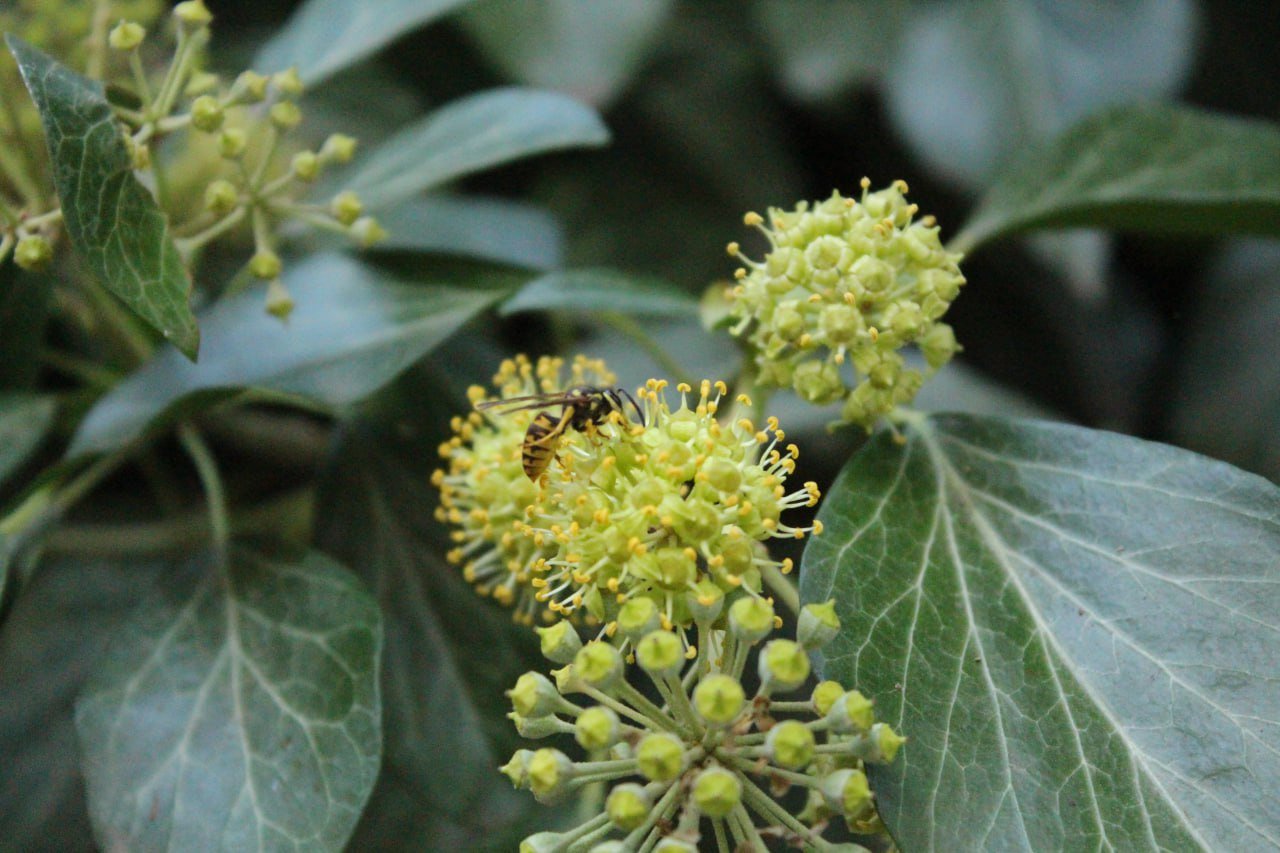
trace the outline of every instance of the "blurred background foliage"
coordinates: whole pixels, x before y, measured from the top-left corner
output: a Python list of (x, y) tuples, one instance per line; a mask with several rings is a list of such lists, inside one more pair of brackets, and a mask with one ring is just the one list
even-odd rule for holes
[[(528, 160), (469, 180), (465, 191), (533, 202), (557, 221), (564, 244), (557, 261), (566, 267), (603, 266), (663, 277), (694, 294), (732, 270), (719, 248), (740, 237), (742, 212), (853, 189), (864, 174), (878, 186), (903, 177), (922, 210), (937, 215), (945, 236), (954, 236), (982, 189), (1008, 158), (1108, 105), (1147, 101), (1179, 102), (1246, 116), (1280, 120), (1280, 55), (1267, 47), (1280, 38), (1280, 20), (1264, 5), (1185, 0), (916, 2), (840, 0), (698, 0), (479, 0), (439, 23), (405, 36), (377, 57), (319, 87), (314, 96), (349, 123), (354, 109), (367, 144), (411, 111), (493, 84), (520, 83), (558, 89), (598, 107), (615, 136), (610, 147)], [(964, 345), (961, 364), (1024, 396), (1030, 408), (1075, 421), (1186, 446), (1280, 479), (1280, 387), (1275, 378), (1276, 281), (1280, 268), (1270, 243), (1070, 230), (985, 246), (963, 266), (972, 284), (950, 315)], [(293, 3), (232, 0), (219, 4), (220, 36), (251, 44), (288, 17)], [(697, 335), (667, 333), (654, 320), (652, 330), (696, 366), (718, 363)], [(954, 369), (935, 381), (954, 382), (971, 407), (988, 390), (994, 407), (1009, 412), (1007, 396)], [(538, 350), (555, 330), (522, 319), (507, 331), (522, 346)], [(955, 399), (945, 387), (924, 401)], [(359, 97), (376, 85), (377, 99)]]

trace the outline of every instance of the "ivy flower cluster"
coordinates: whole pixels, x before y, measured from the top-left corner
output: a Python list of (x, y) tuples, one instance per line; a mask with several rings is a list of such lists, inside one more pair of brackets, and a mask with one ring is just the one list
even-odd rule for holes
[(907, 367), (900, 349), (914, 343), (922, 353), (930, 373), (947, 363), (959, 349), (951, 327), (940, 321), (966, 281), (957, 266), (961, 256), (943, 249), (935, 220), (929, 215), (916, 220), (917, 206), (906, 201), (907, 184), (899, 180), (883, 191), (869, 192), (870, 182), (863, 178), (861, 200), (842, 197), (838, 192), (813, 206), (801, 201), (792, 212), (770, 207), (767, 219), (754, 212), (746, 214), (744, 224), (760, 229), (770, 244), (763, 261), (748, 260), (737, 243), (728, 244), (728, 252), (743, 263), (730, 290), (732, 333), (750, 342), (761, 385), (791, 388), (807, 402), (823, 405), (842, 401), (842, 421), (871, 428), (881, 416), (912, 400), (926, 377), (920, 371)]
[[(588, 757), (576, 761), (556, 747), (518, 750), (502, 770), (518, 788), (530, 790), (538, 800), (551, 805), (593, 787), (607, 786), (602, 809), (570, 830), (534, 834), (521, 842), (521, 853), (548, 851), (695, 851), (766, 850), (765, 836), (814, 851), (861, 850), (857, 845), (828, 843), (821, 834), (832, 818), (842, 817), (854, 832), (871, 832), (878, 826), (864, 764), (892, 762), (904, 739), (883, 722), (876, 722), (871, 701), (834, 681), (822, 681), (803, 699), (778, 698), (802, 690), (811, 675), (808, 652), (830, 641), (840, 628), (832, 603), (805, 606), (800, 614), (796, 641), (770, 637), (779, 623), (768, 600), (742, 590), (709, 606), (686, 592), (697, 626), (696, 647), (675, 632), (637, 621), (625, 628), (634, 646), (636, 663), (654, 685), (654, 700), (626, 680), (624, 657), (615, 645), (601, 640), (583, 644), (567, 622), (541, 632), (543, 654), (564, 666), (548, 676), (527, 672), (508, 693), (514, 709), (510, 715), (523, 737), (572, 736)], [(751, 650), (763, 642), (756, 658), (759, 687), (750, 693), (743, 679)], [(807, 792), (807, 804), (796, 815), (779, 800), (797, 786)]]
[[(172, 16), (176, 40), (162, 74), (147, 72), (155, 63), (143, 58), (150, 44), (146, 25), (160, 4), (136, 2), (106, 4), (112, 26), (97, 18), (86, 24), (90, 46), (84, 65), (89, 76), (132, 94), (133, 103), (113, 104), (134, 169), (148, 176), (162, 208), (177, 221), (175, 243), (186, 260), (212, 241), (243, 227), (252, 234), (254, 249), (247, 270), (267, 284), (266, 309), (283, 318), (293, 306), (280, 278), (282, 264), (275, 241), (281, 222), (291, 218), (319, 228), (341, 232), (364, 247), (386, 237), (377, 220), (365, 215), (359, 197), (343, 191), (324, 204), (305, 203), (300, 199), (326, 168), (352, 160), (357, 142), (345, 134), (332, 134), (314, 151), (289, 142), (303, 117), (297, 101), (304, 87), (295, 69), (268, 76), (247, 70), (228, 82), (200, 68), (214, 18), (202, 0), (187, 0), (174, 6)], [(5, 180), (0, 203), (9, 226), (0, 245), (0, 260), (12, 246), (17, 264), (29, 269), (41, 268), (51, 260), (61, 213), (49, 191), (40, 189), (48, 171), (8, 156), (0, 164)], [(9, 134), (31, 161), (30, 152), (42, 150), (37, 124), (9, 128)], [(156, 145), (179, 133), (186, 133), (185, 146), (157, 168)], [(35, 3), (22, 30), (39, 36), (47, 8), (59, 3)], [(59, 39), (37, 39), (47, 47), (59, 47)], [(187, 199), (202, 199), (199, 209), (188, 210)], [(7, 87), (2, 96), (12, 103), (16, 91)]]
[[(651, 602), (663, 628), (688, 628), (695, 619), (689, 601), (710, 600), (742, 587), (758, 592), (764, 576), (790, 573), (792, 561), (771, 559), (762, 542), (772, 537), (800, 538), (821, 531), (820, 523), (799, 527), (783, 520), (785, 510), (817, 504), (819, 493), (814, 482), (788, 492), (786, 485), (799, 452), (771, 417), (761, 428), (745, 417), (717, 419), (726, 388), (722, 383), (702, 382), (695, 397), (692, 387), (678, 385), (679, 406), (671, 409), (665, 381), (651, 380), (637, 392), (639, 413), (618, 411), (590, 434), (567, 429), (540, 485), (530, 484), (519, 462), (529, 411), (487, 420), (476, 414), (454, 420), (454, 437), (440, 448), (450, 467), (434, 476), (443, 496), (439, 517), (457, 526), (451, 559), (463, 563), (466, 577), (501, 600), (518, 604), (518, 615), (528, 618), (541, 609), (546, 619), (581, 616), (615, 634), (620, 608), (637, 597)], [(518, 360), (504, 365), (496, 378), (500, 401), (558, 383), (558, 363)], [(608, 384), (611, 378), (601, 364), (577, 361), (569, 385)], [(482, 388), (471, 391), (473, 404), (491, 400)]]

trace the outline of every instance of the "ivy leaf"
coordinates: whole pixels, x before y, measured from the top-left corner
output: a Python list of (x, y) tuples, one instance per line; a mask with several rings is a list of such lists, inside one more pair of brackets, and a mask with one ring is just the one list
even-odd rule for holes
[(840, 474), (819, 514), (827, 530), (805, 550), (801, 590), (807, 602), (835, 598), (843, 628), (826, 652), (825, 674), (875, 697), (879, 717), (910, 738), (896, 763), (873, 774), (882, 816), (903, 849), (1273, 849), (1280, 836), (1280, 629), (1280, 489), (1255, 476), (1179, 449), (1079, 427), (946, 414), (911, 421), (902, 444), (885, 432), (868, 443)]
[(84, 759), (91, 817), (100, 846), (109, 849), (342, 849), (374, 784), (381, 746), (378, 662), (382, 639), (380, 616), (376, 604), (349, 571), (315, 551), (292, 563), (236, 551), (224, 573), (201, 559), (169, 577), (163, 594), (143, 604), (120, 631), (76, 705), (76, 724)]
[(14, 35), (6, 33), (6, 40), (39, 112), (53, 168), (53, 177), (68, 235), (81, 258), (103, 285), (193, 361), (199, 346), (199, 331), (187, 300), (193, 285), (171, 238), (166, 217), (145, 188), (133, 177), (131, 160), (100, 83), (88, 79), (68, 69)]
[(1233, 118), (1184, 107), (1150, 105), (1110, 110), (1080, 123), (1049, 144), (1026, 155), (995, 181), (952, 246), (964, 252), (1002, 235), (1030, 229), (1087, 226), (1132, 230), (1204, 234), (1241, 233), (1280, 235), (1280, 126), (1262, 121)]
[(470, 0), (380, 0), (353, 4), (345, 0), (309, 0), (299, 6), (277, 35), (266, 44), (254, 59), (253, 67), (272, 72), (281, 71), (293, 66), (305, 82), (312, 86), (371, 54), (400, 36), (445, 15)]
[(56, 408), (54, 397), (15, 393), (0, 393), (0, 486), (24, 462), (39, 445), (52, 423)]
[(514, 788), (497, 770), (521, 743), (505, 713), (511, 709), (503, 694), (525, 670), (545, 668), (531, 629), (513, 624), (510, 613), (479, 597), (442, 556), (450, 546), (444, 529), (432, 516), (439, 495), (429, 482), (450, 417), (468, 408), (462, 389), (492, 372), (495, 355), (476, 351), (472, 336), (458, 337), (434, 369), (417, 367), (380, 395), (360, 418), (345, 425), (321, 481), (315, 513), (319, 545), (357, 568), (385, 610), (387, 643), (383, 674), (385, 753), (383, 772), (352, 844), (355, 849), (513, 850), (524, 835), (546, 826), (555, 813)]
[(579, 102), (559, 93), (514, 87), (491, 90), (456, 100), (397, 132), (361, 161), (359, 166), (342, 176), (343, 187), (356, 192), (369, 210), (388, 207), (424, 191), (472, 173), (526, 157), (566, 148), (605, 145), (610, 135), (595, 111)]
[(550, 272), (530, 281), (498, 308), (499, 314), (504, 316), (531, 311), (554, 310), (582, 312), (614, 312), (647, 316), (688, 317), (698, 312), (699, 301), (662, 279), (627, 274), (607, 269), (588, 269)]
[(215, 395), (250, 387), (293, 395), (334, 406), (350, 403), (375, 391), (458, 329), (462, 323), (508, 293), (507, 288), (471, 289), (402, 280), (343, 254), (319, 254), (287, 268), (284, 279), (297, 304), (286, 324), (265, 313), (260, 292), (249, 291), (219, 302), (201, 316), (206, 338), (201, 363), (192, 365), (164, 351), (102, 397), (81, 424), (67, 454), (108, 451), (138, 435), (171, 405), (198, 392)]
[(560, 225), (551, 214), (540, 208), (502, 199), (437, 195), (409, 200), (379, 214), (378, 218), (390, 236), (378, 244), (378, 250), (426, 252), (437, 252), (539, 270), (554, 268), (561, 262), (562, 237)]

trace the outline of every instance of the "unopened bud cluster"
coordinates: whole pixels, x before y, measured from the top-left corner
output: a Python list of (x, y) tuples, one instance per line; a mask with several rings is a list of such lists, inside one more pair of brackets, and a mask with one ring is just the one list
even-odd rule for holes
[(883, 191), (869, 192), (869, 180), (863, 179), (861, 200), (845, 198), (838, 193), (811, 206), (803, 201), (792, 211), (770, 208), (766, 218), (750, 212), (743, 221), (763, 232), (770, 246), (762, 261), (749, 260), (734, 242), (727, 249), (745, 265), (735, 273), (738, 283), (731, 288), (732, 333), (750, 342), (761, 385), (790, 388), (813, 404), (843, 403), (842, 420), (871, 428), (880, 417), (913, 399), (926, 375), (907, 366), (901, 351), (906, 345), (918, 346), (931, 373), (949, 361), (959, 348), (950, 326), (940, 321), (966, 281), (957, 266), (961, 255), (944, 250), (933, 217), (915, 218), (917, 207), (905, 201), (906, 185), (899, 180)]
[[(519, 750), (502, 770), (514, 783), (545, 803), (556, 804), (592, 785), (608, 786), (599, 812), (570, 830), (533, 834), (520, 845), (523, 853), (543, 851), (682, 850), (710, 849), (765, 850), (764, 835), (810, 850), (858, 849), (825, 841), (821, 834), (832, 818), (841, 817), (857, 832), (873, 826), (874, 806), (864, 764), (892, 762), (904, 739), (885, 724), (876, 722), (871, 702), (860, 693), (828, 680), (809, 690), (809, 652), (831, 639), (840, 627), (831, 603), (803, 608), (796, 641), (770, 637), (778, 623), (770, 601), (741, 590), (711, 606), (696, 606), (699, 646), (690, 645), (685, 636), (659, 627), (632, 625), (635, 667), (643, 670), (656, 692), (647, 695), (627, 680), (628, 666), (617, 646), (604, 640), (582, 644), (565, 622), (543, 632), (543, 653), (564, 667), (548, 676), (527, 672), (508, 693), (514, 709), (510, 715), (523, 737), (572, 736), (587, 758), (577, 761), (555, 747)], [(796, 815), (779, 801), (796, 786), (807, 792), (807, 805)], [(744, 673), (755, 646), (758, 689), (749, 692)]]

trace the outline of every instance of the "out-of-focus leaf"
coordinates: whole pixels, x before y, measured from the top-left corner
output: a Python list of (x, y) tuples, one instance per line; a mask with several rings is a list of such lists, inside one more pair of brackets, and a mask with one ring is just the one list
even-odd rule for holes
[(0, 392), (0, 486), (22, 464), (39, 445), (52, 423), (56, 408), (54, 397)]
[(1102, 4), (1086, 0), (977, 0), (973, 2), (917, 4), (885, 76), (888, 111), (912, 149), (934, 169), (956, 181), (971, 184), (981, 180), (1013, 152), (1030, 143), (1049, 138), (1067, 126), (1109, 104), (1170, 95), (1190, 68), (1194, 48), (1195, 8), (1189, 0), (1127, 0)]
[(354, 3), (343, 0), (308, 0), (297, 8), (287, 23), (262, 49), (254, 60), (253, 67), (264, 72), (277, 72), (294, 65), (306, 84), (313, 86), (331, 75), (372, 54), (396, 38), (454, 10), (470, 0), (364, 0)]
[(214, 392), (253, 387), (302, 396), (327, 405), (343, 405), (369, 395), (454, 332), (467, 319), (507, 294), (506, 288), (470, 289), (399, 280), (343, 254), (316, 255), (286, 269), (284, 280), (297, 304), (286, 323), (265, 313), (260, 292), (246, 292), (220, 302), (202, 315), (206, 346), (200, 363), (192, 365), (164, 351), (105, 395), (85, 417), (69, 449), (69, 455), (109, 450), (136, 436), (170, 405), (195, 392)]
[(39, 111), (53, 168), (54, 180), (68, 234), (79, 255), (105, 287), (194, 361), (199, 344), (199, 331), (188, 303), (191, 281), (170, 236), (167, 219), (148, 192), (133, 175), (130, 157), (100, 83), (84, 78), (9, 33), (5, 40), (18, 62), (23, 78)]
[(26, 390), (34, 386), (41, 364), (41, 352), (49, 311), (50, 282), (45, 276), (22, 272), (12, 263), (0, 263), (0, 373), (0, 389)]
[(1209, 271), (1198, 304), (1185, 312), (1189, 330), (1179, 351), (1180, 365), (1171, 403), (1171, 435), (1176, 442), (1280, 481), (1280, 360), (1277, 356), (1277, 332), (1280, 328), (1280, 243), (1269, 241), (1242, 241), (1230, 247)]
[(882, 74), (886, 68), (909, 10), (909, 4), (900, 0), (756, 0), (750, 7), (753, 23), (774, 55), (783, 86), (793, 97), (806, 102), (830, 101), (851, 87)]
[(574, 312), (615, 312), (645, 316), (688, 317), (697, 313), (698, 300), (667, 282), (653, 277), (631, 275), (612, 270), (590, 269), (549, 272), (532, 280), (499, 307), (499, 314), (508, 315), (530, 311), (551, 310)]
[(487, 91), (456, 100), (397, 132), (366, 156), (361, 156), (358, 167), (341, 177), (342, 186), (358, 193), (368, 209), (387, 208), (422, 192), (471, 173), (533, 155), (566, 148), (605, 145), (610, 135), (594, 110), (566, 96), (553, 92), (512, 87)]
[(43, 563), (20, 592), (0, 631), (0, 742), (0, 755), (4, 755), (4, 772), (0, 774), (0, 837), (11, 850), (88, 850), (93, 845), (73, 721), (73, 703), (84, 681), (94, 672), (105, 646), (138, 601), (150, 590), (155, 578), (175, 568), (164, 562), (113, 562), (60, 559)]
[(543, 209), (513, 201), (457, 196), (430, 196), (409, 200), (378, 215), (390, 237), (378, 244), (378, 249), (435, 252), (464, 256), (537, 270), (554, 268), (560, 264), (562, 235), (560, 226), (552, 216)]
[(1280, 490), (1260, 478), (1192, 453), (1115, 434), (1036, 422), (954, 415), (919, 418), (904, 426), (905, 441), (883, 432), (857, 453), (829, 491), (819, 514), (826, 529), (805, 551), (800, 591), (807, 602), (834, 598), (843, 629), (825, 651), (824, 674), (875, 697), (877, 716), (910, 738), (896, 762), (872, 774), (881, 814), (903, 849), (1274, 849), (1280, 840), (1280, 695), (1274, 688), (1280, 672)]
[(1057, 139), (1019, 160), (997, 179), (952, 245), (967, 251), (1000, 235), (1031, 228), (1089, 226), (1133, 230), (1208, 234), (1245, 233), (1280, 235), (1280, 127), (1266, 122), (1227, 117), (1188, 108), (1152, 105), (1111, 110), (1080, 123)]
[(469, 349), (472, 340), (464, 337), (451, 344), (440, 368), (416, 368), (377, 398), (371, 412), (348, 425), (334, 449), (330, 467), (323, 476), (316, 506), (317, 543), (356, 568), (381, 601), (386, 619), (387, 645), (383, 675), (386, 750), (382, 775), (352, 844), (355, 849), (512, 850), (524, 834), (545, 826), (555, 813), (515, 789), (497, 771), (519, 744), (503, 693), (524, 670), (543, 667), (531, 629), (513, 624), (510, 614), (477, 595), (442, 556), (450, 546), (445, 530), (432, 517), (438, 496), (429, 479), (438, 462), (437, 445), (448, 433), (448, 419), (469, 407), (462, 392), (468, 382), (483, 380), (494, 368), (497, 356)]
[(608, 104), (629, 81), (662, 28), (674, 3), (668, 0), (484, 0), (463, 11), (456, 20), (488, 59), (516, 82), (565, 92), (598, 107)]
[(161, 594), (143, 603), (121, 629), (76, 704), (76, 727), (84, 754), (90, 809), (96, 835), (103, 849), (343, 849), (376, 778), (381, 746), (381, 710), (377, 674), (383, 631), (378, 606), (350, 572), (315, 551), (291, 563), (236, 550), (225, 572), (205, 558), (168, 577)]

